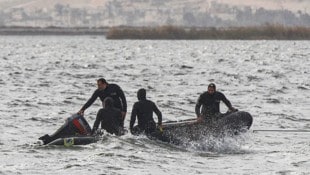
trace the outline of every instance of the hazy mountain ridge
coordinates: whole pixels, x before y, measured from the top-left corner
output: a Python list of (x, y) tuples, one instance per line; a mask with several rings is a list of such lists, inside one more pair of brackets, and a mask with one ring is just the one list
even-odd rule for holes
[[(160, 0), (131, 0), (127, 1), (121, 1), (125, 3), (127, 2), (131, 4), (154, 4), (161, 5), (159, 4), (171, 5), (186, 6), (186, 7), (207, 5), (213, 2), (217, 2), (217, 3), (240, 7), (245, 6), (249, 6), (253, 8), (258, 8), (262, 7), (269, 10), (286, 9), (292, 11), (305, 10), (310, 11), (310, 2), (307, 0), (246, 0), (248, 1), (240, 0), (190, 0), (192, 1), (184, 0), (185, 1), (179, 0), (168, 0), (164, 1)], [(96, 8), (99, 6), (105, 6), (108, 2), (112, 2), (115, 0), (0, 0), (0, 9), (7, 8), (30, 8), (35, 9), (44, 8), (49, 9), (53, 8), (56, 4), (69, 5), (76, 8)]]
[(232, 26), (259, 25), (266, 23), (273, 23), (287, 25), (301, 25), (310, 26), (310, 18), (308, 10), (310, 10), (310, 3), (305, 0), (249, 0), (245, 1), (237, 0), (150, 0), (129, 0), (125, 1), (121, 0), (9, 0), (0, 0), (0, 25), (33, 26), (57, 26), (72, 27), (77, 26), (88, 27), (115, 26), (123, 25), (132, 26), (146, 26), (169, 25), (187, 26), (210, 27)]

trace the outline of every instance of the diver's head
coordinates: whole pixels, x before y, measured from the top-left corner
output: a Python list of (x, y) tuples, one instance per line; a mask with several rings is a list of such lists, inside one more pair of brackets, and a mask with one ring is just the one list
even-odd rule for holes
[(108, 83), (107, 82), (104, 78), (101, 78), (97, 80), (97, 83), (98, 89), (103, 90), (107, 87)]
[(216, 85), (214, 83), (210, 83), (208, 86), (208, 93), (212, 95), (216, 92)]
[(146, 99), (146, 90), (143, 88), (142, 88), (138, 90), (137, 95), (138, 100), (141, 100)]
[(103, 107), (106, 108), (113, 107), (113, 102), (114, 102), (112, 98), (110, 97), (109, 97), (105, 98), (105, 100), (103, 102)]

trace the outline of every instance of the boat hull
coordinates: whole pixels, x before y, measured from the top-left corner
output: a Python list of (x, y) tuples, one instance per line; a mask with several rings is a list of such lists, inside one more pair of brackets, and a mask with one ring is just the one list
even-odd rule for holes
[(248, 131), (252, 125), (253, 119), (249, 113), (241, 111), (236, 112), (224, 115), (215, 121), (209, 121), (197, 122), (197, 118), (178, 122), (169, 122), (163, 123), (162, 130), (160, 133), (155, 133), (150, 138), (157, 139), (167, 142), (178, 144), (181, 142), (190, 141), (194, 141), (206, 139), (210, 137), (228, 137), (226, 136), (232, 137), (243, 133)]
[[(210, 136), (214, 137), (233, 136), (245, 132), (250, 129), (253, 121), (252, 117), (249, 113), (240, 111), (228, 114), (224, 114), (215, 121), (209, 121), (197, 122), (197, 118), (180, 121), (173, 121), (163, 122), (161, 130), (157, 130), (153, 133), (147, 135), (150, 139), (154, 139), (159, 140), (166, 142), (175, 144), (179, 144), (183, 143), (187, 141), (194, 141), (206, 139)], [(86, 120), (81, 116), (77, 115), (73, 115), (67, 120), (65, 124), (52, 135), (45, 135), (39, 139), (45, 141), (44, 144), (51, 145), (62, 145), (66, 146), (79, 145), (85, 145), (97, 142), (99, 140), (98, 136), (90, 136), (90, 128)], [(85, 130), (88, 132), (78, 133), (76, 127), (72, 124), (75, 119), (79, 119), (84, 122), (80, 123), (84, 126), (87, 126)]]
[(59, 138), (47, 144), (50, 145), (62, 145), (67, 147), (75, 145), (85, 145), (97, 142), (99, 139), (97, 137), (93, 136), (82, 136), (78, 137), (73, 137)]

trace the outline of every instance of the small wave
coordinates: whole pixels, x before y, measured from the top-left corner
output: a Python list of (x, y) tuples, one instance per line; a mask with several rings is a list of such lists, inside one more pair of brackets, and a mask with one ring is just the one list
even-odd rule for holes
[(301, 161), (293, 162), (292, 165), (296, 167), (304, 167), (302, 166), (306, 167), (309, 167), (310, 163), (309, 164), (309, 160), (303, 160), (305, 161)]
[(302, 86), (297, 86), (298, 89), (304, 90), (308, 90), (310, 89)]
[(39, 105), (50, 106), (53, 104), (46, 102), (38, 102), (37, 104)]
[(247, 76), (248, 81), (257, 81), (255, 82), (260, 81), (264, 80), (263, 79), (258, 77), (259, 76), (248, 75), (250, 76)]
[(280, 100), (272, 98), (267, 98), (266, 101), (267, 99), (267, 103), (278, 104), (280, 103)]
[(289, 115), (285, 115), (284, 117), (283, 115), (283, 118), (289, 120), (299, 122), (309, 122), (310, 120), (310, 119), (302, 118), (298, 118), (294, 116)]
[(195, 67), (184, 65), (183, 66), (182, 64), (181, 69), (193, 69)]
[(76, 164), (70, 164), (68, 165), (67, 165), (63, 168), (66, 169), (67, 169), (75, 167), (82, 167), (84, 165)]

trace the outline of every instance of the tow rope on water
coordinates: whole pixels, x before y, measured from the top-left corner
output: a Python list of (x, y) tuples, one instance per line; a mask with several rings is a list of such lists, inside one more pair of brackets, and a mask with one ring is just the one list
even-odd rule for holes
[(253, 133), (258, 132), (310, 132), (310, 130), (306, 130), (300, 129), (302, 130), (297, 130), (291, 129), (293, 130), (287, 129), (256, 129), (258, 130), (253, 130)]

